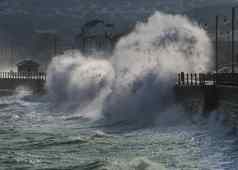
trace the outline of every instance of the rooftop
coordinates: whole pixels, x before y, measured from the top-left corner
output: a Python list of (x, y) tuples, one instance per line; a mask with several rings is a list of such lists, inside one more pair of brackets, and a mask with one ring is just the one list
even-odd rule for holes
[(39, 66), (39, 62), (38, 64), (37, 62), (30, 59), (25, 59), (21, 61), (16, 64), (17, 66), (28, 65), (34, 66), (38, 67)]

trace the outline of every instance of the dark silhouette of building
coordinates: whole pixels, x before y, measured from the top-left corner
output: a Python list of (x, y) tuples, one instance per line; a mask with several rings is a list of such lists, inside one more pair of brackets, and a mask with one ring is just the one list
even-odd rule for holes
[(23, 72), (34, 73), (39, 72), (39, 67), (40, 65), (36, 62), (30, 59), (26, 59), (22, 61), (21, 60), (18, 64), (17, 62), (17, 68), (18, 72)]
[(93, 20), (89, 22), (88, 22), (82, 26), (81, 33), (75, 36), (75, 46), (78, 50), (79, 48), (81, 52), (88, 54), (95, 52), (95, 51), (100, 52), (104, 52), (111, 53), (113, 49), (112, 28), (113, 30), (114, 25), (112, 24), (106, 24), (104, 21), (100, 20)]
[(111, 54), (120, 38), (127, 35), (133, 31), (134, 29), (134, 25), (128, 28), (127, 32), (122, 32), (118, 33), (114, 32), (114, 25), (112, 24), (105, 23), (104, 21), (96, 19), (88, 22), (82, 26), (81, 33), (80, 33), (76, 35), (74, 41), (75, 45), (74, 47), (78, 49), (85, 54), (89, 54), (96, 51), (97, 52), (105, 52), (109, 54)]

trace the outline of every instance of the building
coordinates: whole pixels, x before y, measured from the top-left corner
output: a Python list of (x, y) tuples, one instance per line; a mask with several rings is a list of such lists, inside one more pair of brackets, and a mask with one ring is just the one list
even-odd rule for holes
[(30, 73), (35, 72), (39, 72), (39, 66), (41, 65), (36, 62), (30, 59), (26, 59), (24, 60), (23, 60), (18, 63), (17, 64), (17, 68), (18, 72), (29, 72), (27, 73), (32, 72)]
[(129, 34), (134, 30), (135, 26), (134, 24), (130, 25), (126, 31), (122, 32), (117, 32), (113, 29), (115, 29), (115, 25), (111, 24), (108, 24), (101, 20), (96, 19), (88, 22), (84, 24), (81, 30), (81, 33), (77, 34), (74, 39), (74, 48), (78, 49), (83, 53), (87, 55), (96, 52), (102, 52), (105, 54), (111, 54), (115, 48), (115, 47), (117, 43), (123, 36), (127, 36)]
[(88, 54), (95, 52), (95, 51), (100, 52), (107, 52), (111, 53), (113, 48), (113, 40), (111, 34), (113, 27), (113, 25), (111, 24), (105, 24), (104, 21), (100, 20), (93, 20), (89, 22), (88, 22), (82, 26), (81, 33), (75, 36), (75, 42), (76, 48), (81, 50), (81, 52)]

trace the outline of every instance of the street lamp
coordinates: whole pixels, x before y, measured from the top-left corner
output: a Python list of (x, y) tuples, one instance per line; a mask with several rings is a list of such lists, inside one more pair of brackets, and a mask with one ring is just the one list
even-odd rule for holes
[(235, 37), (235, 21), (236, 9), (238, 6), (234, 6), (233, 8), (232, 6), (232, 73), (234, 73), (234, 62), (235, 48), (235, 43), (234, 45)]
[[(219, 55), (218, 50), (219, 46), (218, 48), (219, 38), (219, 34), (218, 36), (219, 32), (219, 24), (220, 16), (216, 15), (216, 18), (215, 31), (216, 29), (215, 33), (216, 31), (215, 36), (215, 72), (218, 73), (218, 63)], [(228, 20), (227, 21), (226, 17), (224, 17), (224, 24), (227, 24)]]
[[(219, 28), (218, 30), (219, 24), (219, 17), (220, 16), (216, 15), (215, 24), (215, 72), (218, 73), (218, 36)], [(208, 28), (208, 24), (204, 23), (206, 24), (201, 24), (199, 21), (199, 25), (205, 29)]]
[(215, 38), (215, 43), (216, 41), (215, 46), (215, 66), (216, 68), (215, 69), (217, 74), (218, 70), (218, 65), (217, 67), (218, 63), (218, 30), (219, 20), (219, 16), (216, 16), (216, 31), (215, 35), (216, 33)]

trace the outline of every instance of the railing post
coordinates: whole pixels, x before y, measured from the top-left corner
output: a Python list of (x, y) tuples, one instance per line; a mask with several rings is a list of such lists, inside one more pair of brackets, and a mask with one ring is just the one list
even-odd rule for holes
[(203, 85), (205, 85), (205, 74), (201, 74), (203, 75)]
[(189, 85), (189, 74), (187, 72), (186, 77), (186, 84)]
[(180, 78), (180, 73), (178, 73), (177, 78), (177, 83), (179, 87), (181, 85)]
[(181, 79), (182, 85), (185, 85), (185, 76), (184, 72), (181, 72)]
[(195, 73), (195, 84), (197, 87), (197, 73)]
[(202, 84), (202, 73), (199, 73), (199, 83), (201, 87)]
[(217, 74), (219, 73), (215, 73), (213, 77), (213, 84), (216, 85), (217, 83)]

